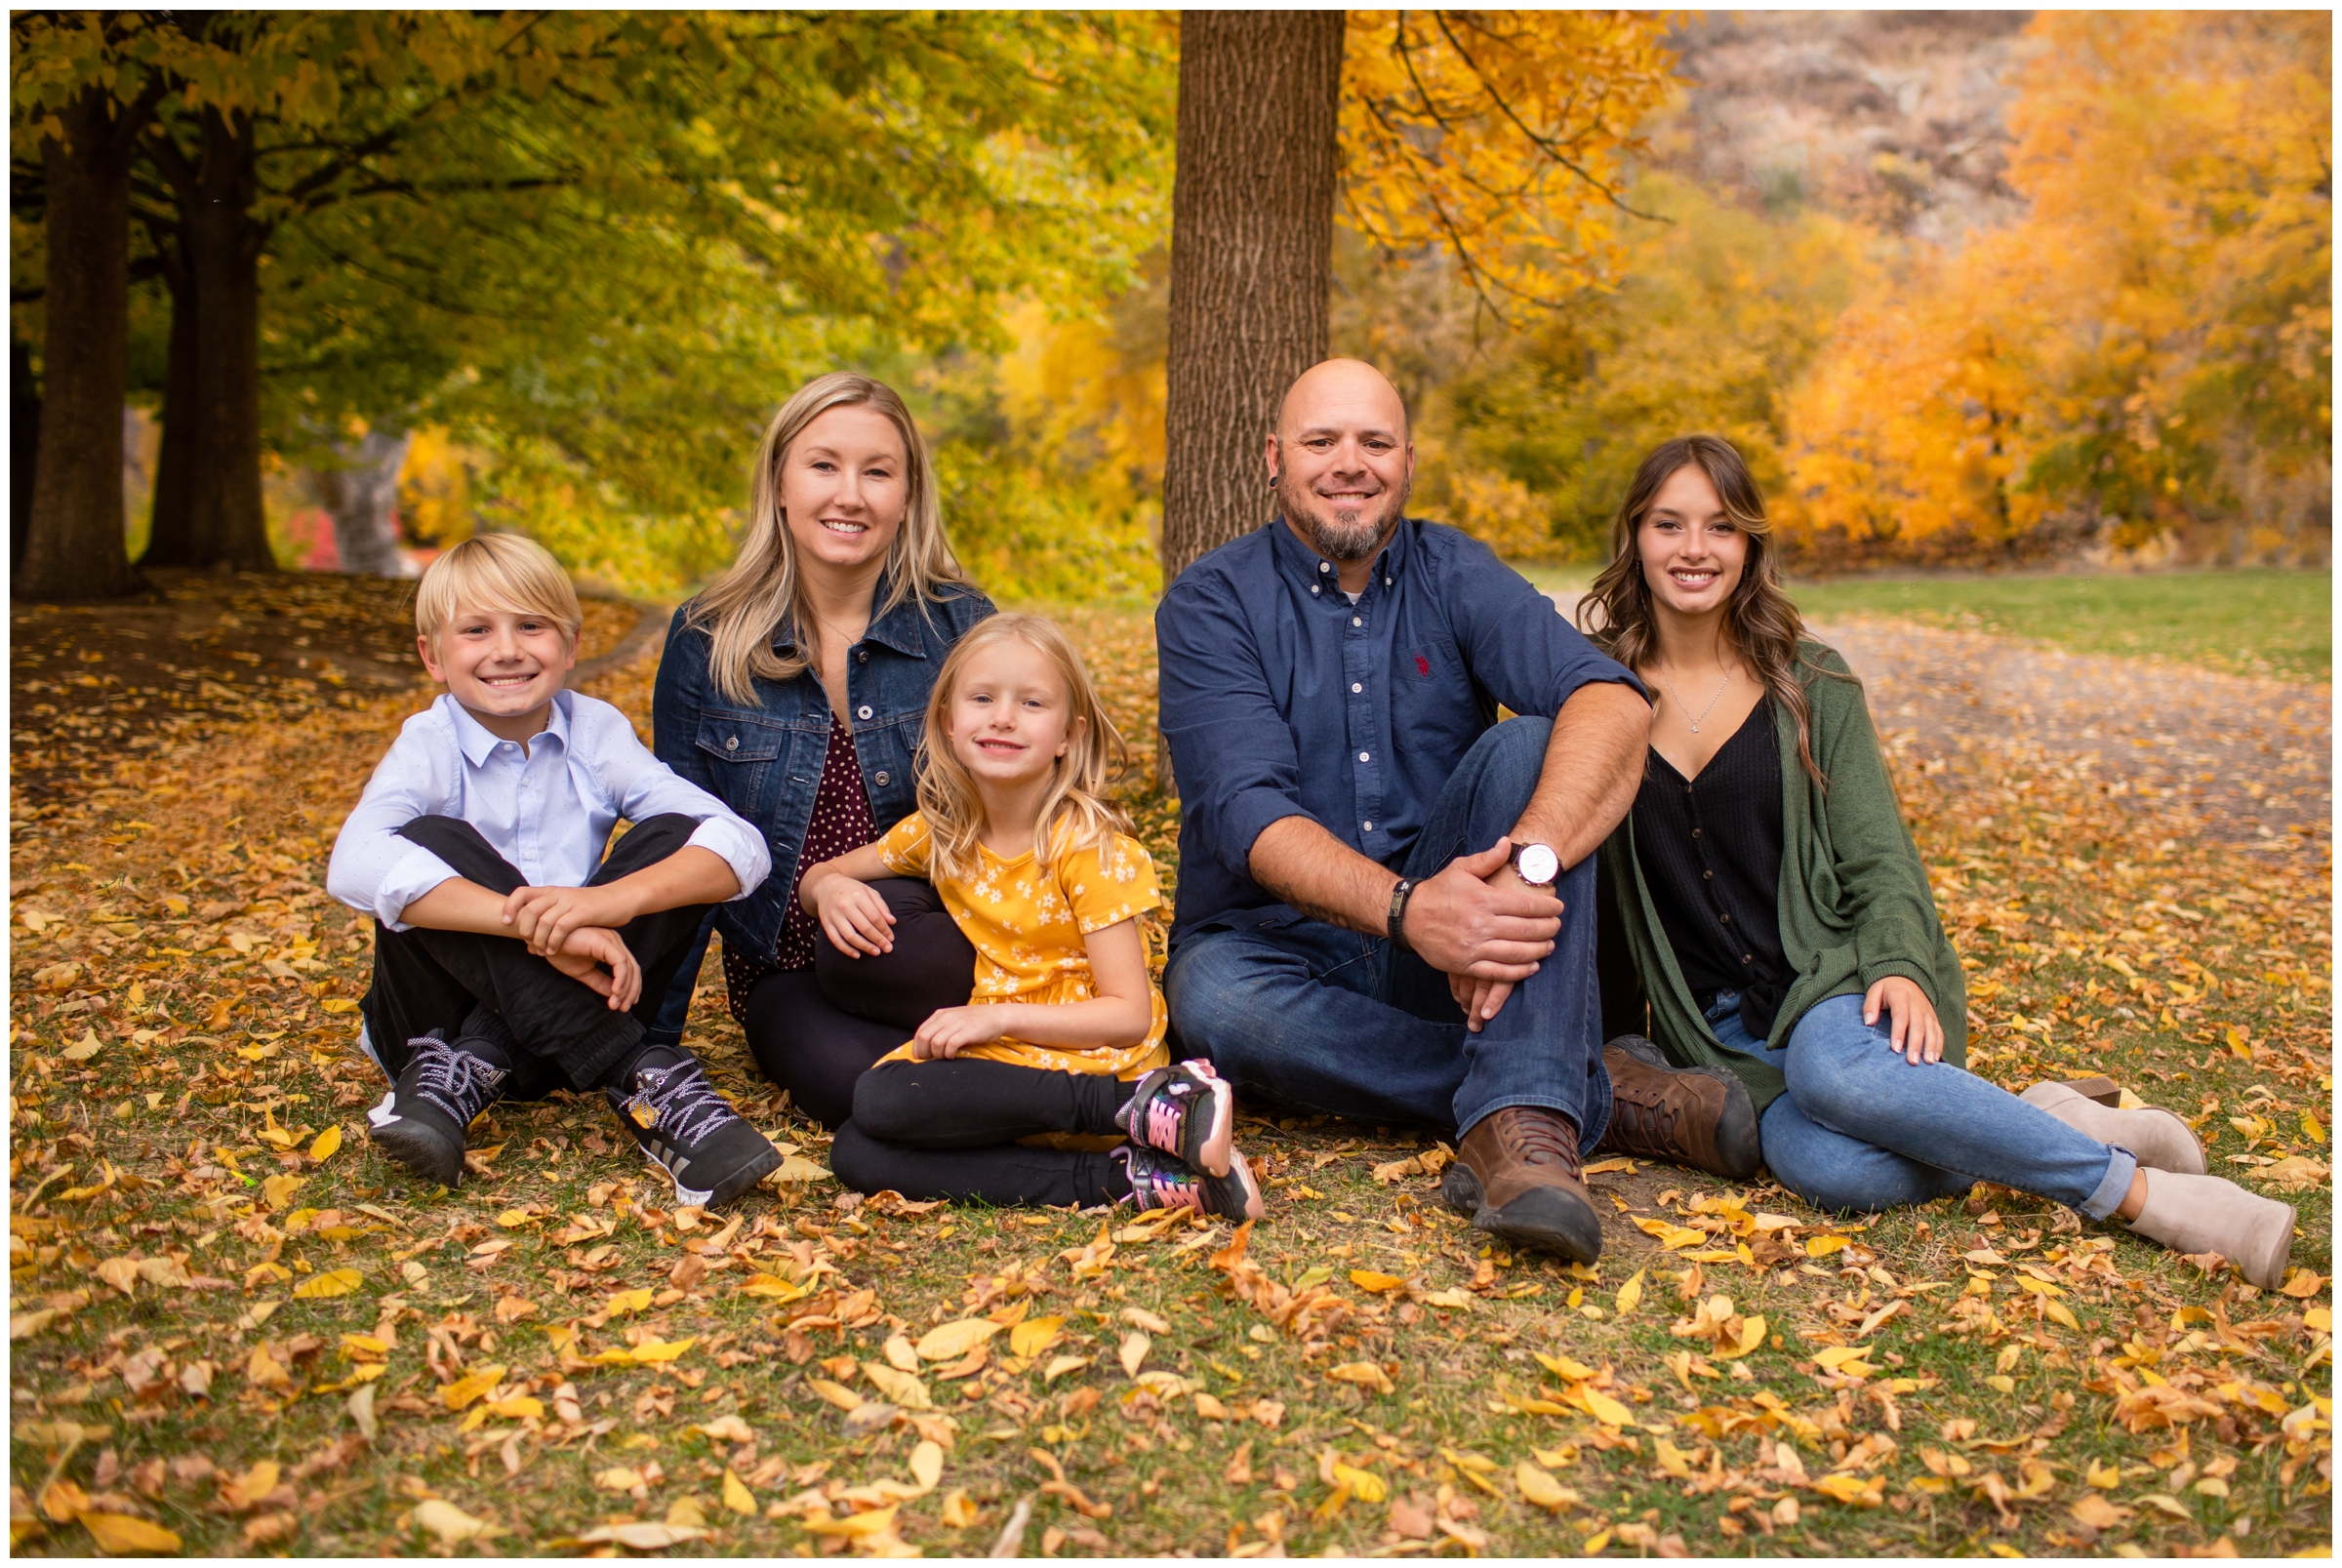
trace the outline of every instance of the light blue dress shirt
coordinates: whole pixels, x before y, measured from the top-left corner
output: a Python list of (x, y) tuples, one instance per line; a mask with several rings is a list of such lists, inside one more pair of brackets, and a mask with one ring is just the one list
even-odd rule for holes
[(497, 738), (449, 694), (407, 721), (338, 833), (326, 883), (331, 896), (401, 932), (404, 907), (458, 874), (435, 854), (398, 835), (398, 829), (419, 816), (439, 815), (467, 821), (533, 886), (583, 886), (599, 865), (615, 823), (676, 813), (699, 821), (689, 842), (724, 859), (738, 878), (737, 900), (756, 891), (770, 873), (770, 852), (759, 834), (714, 796), (676, 776), (640, 742), (623, 711), (597, 699), (563, 690), (554, 697), (546, 728), (523, 745)]

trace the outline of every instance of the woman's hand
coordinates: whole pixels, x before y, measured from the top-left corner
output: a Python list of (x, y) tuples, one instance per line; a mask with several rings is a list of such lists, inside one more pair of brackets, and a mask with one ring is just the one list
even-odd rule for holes
[(894, 918), (882, 896), (869, 885), (842, 872), (829, 872), (807, 894), (813, 911), (834, 947), (851, 957), (891, 952)]
[(994, 1042), (1009, 1032), (1015, 1003), (981, 1006), (967, 1005), (937, 1010), (919, 1026), (912, 1040), (914, 1059), (922, 1061), (955, 1058), (960, 1049)]
[(1903, 1054), (1912, 1065), (1932, 1064), (1941, 1061), (1946, 1035), (1931, 1002), (1916, 983), (1903, 976), (1887, 976), (1873, 985), (1866, 992), (1863, 1017), (1866, 1025), (1876, 1025), (1883, 1009), (1893, 1014), (1889, 1048)]

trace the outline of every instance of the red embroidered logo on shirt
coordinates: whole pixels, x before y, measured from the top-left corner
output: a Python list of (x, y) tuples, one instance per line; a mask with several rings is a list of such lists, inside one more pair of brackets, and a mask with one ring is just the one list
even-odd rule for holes
[(1420, 676), (1427, 677), (1431, 674), (1431, 667), (1427, 657), (1419, 654), (1415, 658), (1415, 663)]

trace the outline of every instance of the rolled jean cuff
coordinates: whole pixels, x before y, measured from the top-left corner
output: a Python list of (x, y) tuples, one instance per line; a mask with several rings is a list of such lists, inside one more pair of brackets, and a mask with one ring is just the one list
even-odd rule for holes
[(2123, 1146), (2109, 1145), (2110, 1156), (2107, 1172), (2095, 1190), (2080, 1205), (2080, 1212), (2093, 1221), (2103, 1220), (2114, 1214), (2127, 1195), (2138, 1166), (2135, 1155)]

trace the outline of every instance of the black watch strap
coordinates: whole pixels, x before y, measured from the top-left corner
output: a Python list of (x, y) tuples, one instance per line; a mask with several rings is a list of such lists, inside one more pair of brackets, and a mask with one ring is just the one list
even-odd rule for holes
[(1407, 945), (1403, 933), (1403, 922), (1405, 910), (1415, 885), (1411, 880), (1401, 877), (1394, 886), (1387, 918), (1387, 934), (1390, 941), (1396, 947), (1405, 948)]

